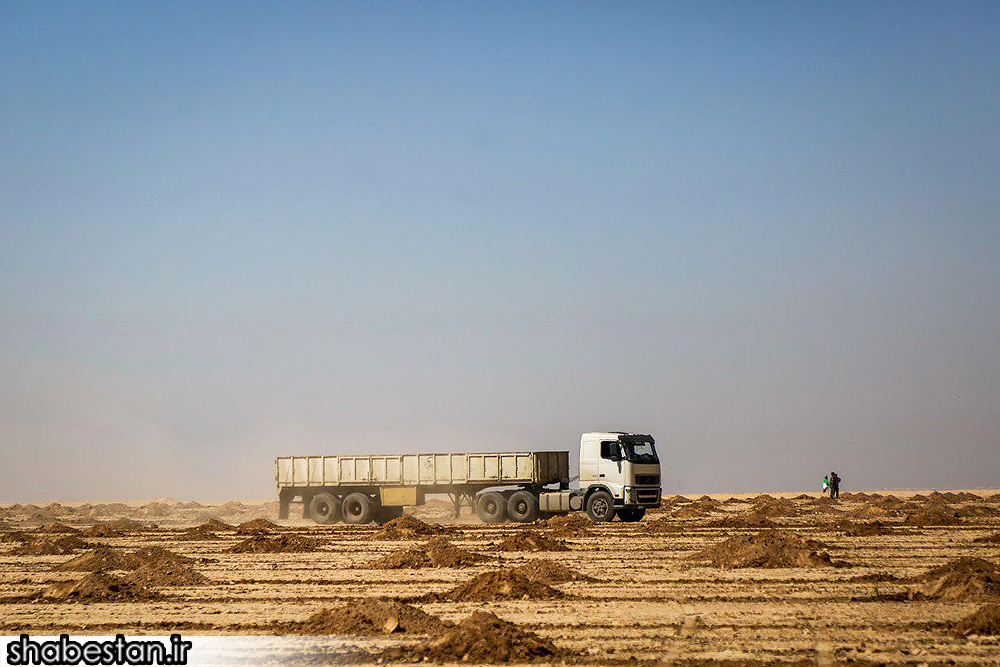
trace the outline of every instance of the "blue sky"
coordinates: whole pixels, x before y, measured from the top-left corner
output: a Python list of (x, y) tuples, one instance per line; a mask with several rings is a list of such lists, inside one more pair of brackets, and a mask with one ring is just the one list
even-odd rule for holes
[(1000, 9), (995, 3), (556, 3), (0, 3), (0, 454), (14, 470), (30, 470), (39, 457), (54, 462), (45, 475), (12, 475), (0, 500), (84, 497), (255, 497), (270, 494), (273, 456), (293, 452), (572, 448), (583, 430), (617, 429), (653, 432), (663, 450), (669, 491), (810, 490), (832, 468), (854, 487), (997, 485), (1000, 461)]

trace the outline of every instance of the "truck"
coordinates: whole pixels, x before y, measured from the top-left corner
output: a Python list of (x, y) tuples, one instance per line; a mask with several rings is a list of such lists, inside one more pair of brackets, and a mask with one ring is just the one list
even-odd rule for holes
[[(661, 500), (660, 465), (652, 435), (621, 432), (590, 432), (580, 436), (578, 475), (570, 477), (569, 451), (478, 452), (375, 455), (321, 455), (277, 457), (274, 464), (279, 503), (279, 518), (288, 519), (291, 502), (302, 502), (302, 516), (321, 524), (345, 523), (350, 524), (382, 523), (401, 516), (405, 507), (422, 505), (429, 494), (445, 494), (451, 499), (456, 517), (465, 503), (486, 523), (518, 522), (526, 524), (542, 517), (584, 510), (594, 522), (641, 520), (648, 508), (659, 507)], [(578, 488), (570, 488), (573, 480), (578, 479)]]

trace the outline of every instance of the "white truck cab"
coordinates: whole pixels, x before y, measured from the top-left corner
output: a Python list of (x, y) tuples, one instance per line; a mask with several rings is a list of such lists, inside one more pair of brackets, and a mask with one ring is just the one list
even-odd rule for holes
[[(588, 497), (598, 490), (604, 490), (611, 495), (616, 513), (624, 520), (639, 520), (647, 507), (659, 507), (661, 494), (660, 475), (660, 463), (656, 452), (654, 439), (650, 435), (615, 432), (591, 432), (582, 435), (580, 445), (579, 478), (580, 488)], [(591, 503), (587, 502), (588, 514)]]

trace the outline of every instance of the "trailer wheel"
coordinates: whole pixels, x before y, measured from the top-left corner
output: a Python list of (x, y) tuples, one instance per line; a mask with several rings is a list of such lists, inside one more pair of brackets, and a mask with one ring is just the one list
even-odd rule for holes
[(342, 510), (341, 501), (330, 493), (318, 493), (312, 497), (308, 505), (309, 511), (309, 515), (316, 523), (323, 524), (332, 524), (341, 520), (342, 516)]
[(375, 513), (375, 505), (372, 499), (368, 495), (356, 492), (348, 495), (343, 502), (343, 511), (344, 521), (349, 524), (367, 524), (373, 520)]
[(612, 521), (615, 515), (615, 510), (611, 494), (603, 490), (597, 490), (586, 500), (586, 511), (590, 519), (595, 522), (608, 522)]
[(512, 494), (508, 500), (507, 505), (507, 514), (510, 519), (515, 522), (526, 523), (532, 522), (538, 518), (539, 510), (539, 501), (537, 496), (528, 491), (521, 490)]
[(507, 503), (502, 495), (497, 492), (486, 492), (479, 497), (476, 504), (476, 512), (480, 519), (485, 523), (502, 523), (506, 518)]
[(627, 508), (619, 508), (616, 513), (622, 522), (637, 522), (642, 520), (646, 512), (646, 507), (629, 507)]

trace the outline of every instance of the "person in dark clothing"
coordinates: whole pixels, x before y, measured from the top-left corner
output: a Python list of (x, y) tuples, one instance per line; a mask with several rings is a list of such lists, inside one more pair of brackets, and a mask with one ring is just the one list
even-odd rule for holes
[(840, 483), (841, 479), (836, 472), (831, 472), (829, 477), (830, 489), (830, 499), (839, 499), (840, 495)]

